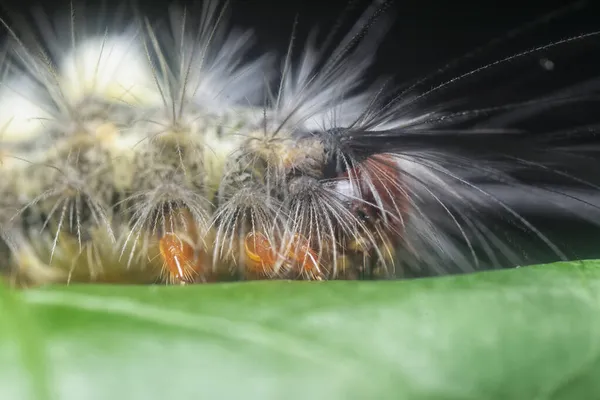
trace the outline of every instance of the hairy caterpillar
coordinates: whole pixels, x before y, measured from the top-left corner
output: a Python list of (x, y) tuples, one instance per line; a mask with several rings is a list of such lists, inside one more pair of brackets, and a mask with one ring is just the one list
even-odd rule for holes
[[(142, 16), (117, 20), (93, 33), (73, 5), (69, 17), (54, 24), (37, 14), (36, 25), (5, 23), (8, 39), (0, 98), (1, 153), (0, 190), (1, 257), (4, 271), (18, 286), (54, 282), (118, 282), (186, 284), (236, 279), (353, 279), (399, 277), (414, 274), (466, 272), (505, 261), (518, 266), (523, 260), (517, 245), (504, 237), (484, 214), (496, 214), (542, 242), (549, 252), (564, 257), (560, 248), (519, 212), (518, 203), (499, 199), (507, 190), (534, 193), (541, 199), (560, 198), (557, 208), (570, 208), (573, 215), (595, 223), (597, 218), (580, 207), (596, 208), (595, 204), (562, 187), (530, 183), (523, 175), (534, 171), (558, 177), (584, 188), (594, 188), (594, 182), (579, 173), (599, 170), (595, 159), (563, 148), (556, 140), (560, 133), (528, 134), (513, 130), (516, 121), (580, 100), (571, 92), (476, 108), (442, 104), (422, 105), (428, 97), (463, 79), (542, 51), (595, 38), (593, 32), (546, 44), (487, 63), (422, 91), (417, 84), (399, 88), (365, 78), (376, 48), (389, 26), (392, 1), (370, 3), (346, 32), (323, 39), (314, 33), (302, 48), (293, 34), (284, 57), (268, 54), (251, 57), (252, 34), (227, 25), (228, 4), (207, 0), (197, 9), (171, 7), (166, 21), (153, 21)], [(564, 198), (578, 206), (564, 206)], [(492, 192), (494, 183), (504, 189)]]

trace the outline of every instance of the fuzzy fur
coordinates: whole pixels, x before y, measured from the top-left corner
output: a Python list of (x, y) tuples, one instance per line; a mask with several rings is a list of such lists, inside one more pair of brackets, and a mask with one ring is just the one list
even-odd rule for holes
[[(231, 28), (227, 22), (228, 5), (205, 0), (198, 10), (172, 8), (162, 24), (139, 16), (134, 22), (92, 33), (77, 21), (76, 7), (68, 24), (70, 32), (38, 16), (38, 32), (5, 25), (10, 37), (0, 92), (1, 155), (0, 176), (0, 221), (4, 270), (18, 284), (26, 285), (50, 282), (101, 282), (184, 283), (234, 279), (350, 279), (400, 277), (413, 274), (468, 272), (504, 263), (523, 264), (519, 248), (490, 223), (487, 214), (494, 214), (518, 226), (559, 258), (565, 258), (562, 250), (522, 215), (523, 205), (506, 194), (537, 191), (551, 206), (572, 211), (574, 216), (596, 224), (597, 214), (576, 212), (583, 204), (595, 212), (597, 205), (570, 190), (532, 183), (518, 176), (526, 170), (544, 171), (593, 192), (595, 183), (577, 177), (576, 172), (600, 167), (593, 157), (582, 157), (547, 140), (510, 131), (510, 123), (522, 117), (513, 113), (483, 122), (479, 117), (513, 109), (539, 113), (560, 104), (563, 97), (476, 109), (459, 109), (426, 102), (431, 95), (466, 78), (544, 49), (586, 39), (586, 35), (542, 46), (489, 63), (418, 93), (416, 84), (400, 90), (364, 79), (378, 45), (391, 23), (391, 2), (374, 2), (341, 39), (317, 40), (316, 32), (300, 47), (294, 35), (278, 69), (275, 55), (247, 58), (253, 39), (252, 33)], [(559, 172), (568, 157), (570, 166), (579, 165), (575, 172)], [(183, 280), (173, 269), (189, 267)], [(293, 61), (297, 46), (302, 48), (299, 61)], [(579, 206), (565, 206), (566, 199)]]

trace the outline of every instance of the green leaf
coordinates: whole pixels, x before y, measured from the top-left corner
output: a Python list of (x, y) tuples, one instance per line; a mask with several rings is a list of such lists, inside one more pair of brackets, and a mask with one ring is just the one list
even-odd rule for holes
[(8, 399), (110, 399), (331, 399), (591, 399), (600, 396), (600, 260), (554, 264), (460, 276), (404, 281), (364, 282), (256, 282), (174, 287), (142, 286), (91, 286), (47, 287), (18, 293), (4, 289), (0, 294), (0, 399)]

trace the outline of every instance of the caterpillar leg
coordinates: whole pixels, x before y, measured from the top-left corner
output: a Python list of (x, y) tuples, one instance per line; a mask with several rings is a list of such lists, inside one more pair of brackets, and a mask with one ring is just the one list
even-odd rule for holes
[(310, 246), (307, 240), (299, 235), (295, 235), (283, 248), (281, 244), (273, 243), (263, 234), (258, 232), (251, 232), (246, 235), (244, 242), (244, 247), (246, 259), (246, 267), (252, 275), (261, 276), (297, 276), (305, 279), (314, 280), (319, 280), (323, 279), (322, 273), (320, 272), (318, 256)]
[(212, 273), (219, 271), (211, 270), (211, 261), (208, 255), (204, 241), (206, 237), (201, 232), (189, 210), (184, 208), (169, 210), (163, 221), (162, 231), (159, 235), (158, 244), (159, 255), (162, 262), (162, 269), (161, 278), (164, 283), (183, 285), (210, 281)]
[(173, 233), (166, 233), (159, 241), (160, 254), (164, 262), (163, 269), (167, 281), (172, 284), (179, 284), (183, 285), (195, 282), (204, 270), (203, 264), (194, 250), (193, 245), (189, 243), (184, 239)]

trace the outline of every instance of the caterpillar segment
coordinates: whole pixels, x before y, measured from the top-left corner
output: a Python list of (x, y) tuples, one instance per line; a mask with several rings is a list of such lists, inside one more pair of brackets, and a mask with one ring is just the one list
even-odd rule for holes
[[(320, 280), (394, 276), (396, 268), (396, 249), (402, 246), (403, 223), (409, 202), (398, 165), (391, 156), (376, 154), (361, 160), (337, 148), (326, 132), (282, 129), (278, 132), (263, 129), (255, 110), (249, 110), (230, 126), (214, 115), (207, 115), (197, 110), (186, 124), (155, 124), (161, 119), (147, 111), (127, 127), (114, 123), (98, 124), (90, 131), (57, 139), (54, 148), (46, 151), (37, 163), (23, 162), (13, 175), (15, 184), (24, 186), (9, 191), (23, 194), (10, 221), (18, 223), (24, 246), (11, 271), (18, 281), (33, 284), (49, 282), (108, 282), (186, 284), (238, 279), (289, 279)], [(52, 273), (25, 272), (43, 266)]]

